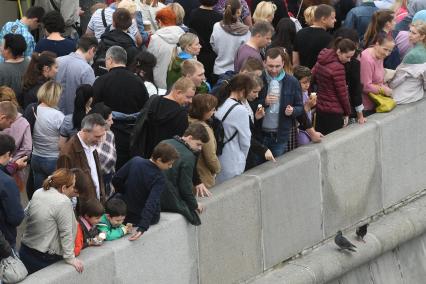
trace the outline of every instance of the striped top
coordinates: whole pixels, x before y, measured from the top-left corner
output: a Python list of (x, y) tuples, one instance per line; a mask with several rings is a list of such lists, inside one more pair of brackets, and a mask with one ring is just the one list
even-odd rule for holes
[[(102, 10), (104, 9), (97, 9), (93, 14), (88, 24), (87, 29), (93, 32), (94, 33), (99, 42), (101, 38), (101, 36), (105, 31), (106, 28), (103, 23), (102, 18)], [(113, 24), (112, 23), (112, 16), (115, 11), (115, 7), (114, 6), (110, 6), (110, 7), (105, 8), (105, 18), (107, 25), (108, 26)], [(138, 31), (137, 26), (135, 21), (133, 19), (132, 24), (128, 30), (128, 33), (132, 38), (135, 42), (136, 35)], [(114, 28), (111, 25), (111, 30)]]

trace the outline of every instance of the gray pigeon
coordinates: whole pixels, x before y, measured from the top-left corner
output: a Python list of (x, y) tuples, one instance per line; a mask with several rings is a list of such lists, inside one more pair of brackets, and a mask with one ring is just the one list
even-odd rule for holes
[(336, 245), (341, 249), (344, 250), (348, 250), (354, 252), (356, 252), (355, 248), (357, 247), (353, 244), (343, 236), (341, 231), (338, 231), (336, 235), (334, 240)]

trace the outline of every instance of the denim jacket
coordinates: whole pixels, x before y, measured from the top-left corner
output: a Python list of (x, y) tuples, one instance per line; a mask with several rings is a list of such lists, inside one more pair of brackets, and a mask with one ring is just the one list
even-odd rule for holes
[(378, 9), (373, 2), (368, 2), (361, 5), (350, 10), (345, 19), (343, 26), (349, 28), (356, 30), (360, 39), (363, 38), (368, 26), (371, 21), (371, 18), (375, 11), (379, 10)]

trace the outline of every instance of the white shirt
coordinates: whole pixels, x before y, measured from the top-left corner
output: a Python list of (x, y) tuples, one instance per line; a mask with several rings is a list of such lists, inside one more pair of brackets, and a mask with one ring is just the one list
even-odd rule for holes
[(80, 133), (76, 133), (82, 145), (90, 168), (92, 181), (93, 181), (96, 189), (96, 195), (98, 200), (100, 200), (100, 189), (98, 175), (95, 158), (93, 153), (96, 149), (96, 147), (94, 146), (90, 146), (86, 145), (80, 136)]

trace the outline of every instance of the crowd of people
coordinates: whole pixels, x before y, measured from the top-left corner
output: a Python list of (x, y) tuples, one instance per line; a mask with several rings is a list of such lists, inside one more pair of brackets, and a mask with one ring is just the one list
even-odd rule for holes
[[(376, 112), (378, 95), (399, 104), (413, 103), (423, 98), (426, 88), (426, 0), (339, 1), (323, 0), (298, 1), (290, 0), (253, 1), (249, 0), (133, 1), (92, 1), (90, 10), (84, 11), (76, 1), (38, 0), (21, 19), (3, 24), (0, 33), (1, 48), (0, 67), (0, 215), (0, 249), (4, 258), (16, 251), (17, 227), (27, 218), (18, 254), (30, 274), (62, 259), (81, 273), (85, 267), (77, 257), (82, 249), (129, 235), (129, 240), (135, 241), (160, 220), (160, 211), (180, 213), (193, 225), (201, 225), (200, 215), (205, 208), (198, 197), (211, 197), (213, 187), (267, 161), (271, 161), (302, 145), (321, 142), (323, 136), (354, 123), (365, 124), (368, 116)], [(20, 198), (21, 191), (27, 193), (29, 202), (24, 210)]]

